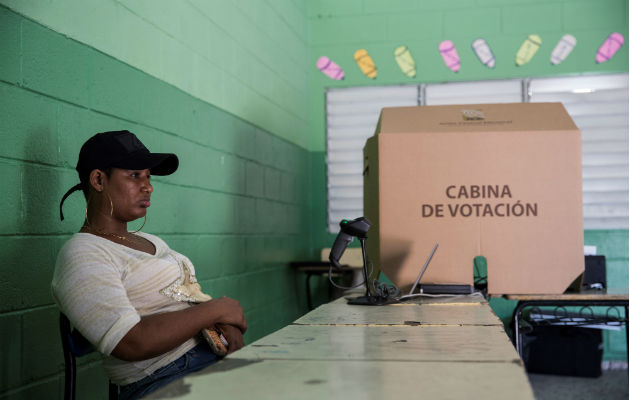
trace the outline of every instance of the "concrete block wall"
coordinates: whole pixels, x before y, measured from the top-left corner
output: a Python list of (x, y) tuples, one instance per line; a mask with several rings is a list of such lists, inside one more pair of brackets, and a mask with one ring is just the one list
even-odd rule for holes
[[(244, 307), (250, 328), (244, 337), (247, 343), (284, 326), (306, 311), (302, 278), (287, 267), (290, 260), (307, 258), (310, 253), (307, 227), (309, 170), (309, 152), (302, 147), (92, 47), (61, 34), (5, 7), (0, 5), (0, 138), (0, 180), (4, 185), (4, 195), (0, 197), (5, 216), (0, 226), (0, 337), (0, 399), (62, 398), (63, 386), (63, 361), (58, 330), (58, 312), (51, 297), (49, 287), (58, 248), (82, 225), (85, 203), (79, 192), (70, 197), (64, 206), (65, 221), (59, 221), (58, 205), (62, 194), (79, 180), (74, 169), (81, 144), (96, 132), (129, 128), (153, 151), (178, 153), (181, 168), (170, 177), (154, 177), (155, 190), (144, 231), (159, 235), (173, 248), (188, 256), (194, 263), (201, 286), (209, 295), (237, 297)], [(96, 355), (80, 359), (78, 398), (106, 398), (107, 382)]]
[(12, 0), (0, 0), (0, 3), (58, 32), (88, 45), (243, 119), (303, 147), (307, 145), (307, 87), (308, 55), (305, 0), (242, 0), (236, 1), (214, 0), (56, 0), (52, 2)]
[[(57, 220), (58, 198), (78, 180), (73, 170), (79, 145), (95, 131), (126, 128), (136, 132), (152, 150), (183, 153), (181, 170), (172, 177), (156, 178), (154, 202), (145, 230), (162, 235), (173, 248), (191, 256), (203, 286), (210, 294), (236, 296), (244, 303), (251, 326), (248, 342), (286, 323), (305, 310), (301, 278), (285, 268), (288, 260), (316, 256), (320, 248), (330, 246), (334, 237), (326, 232), (325, 121), (324, 94), (327, 87), (454, 81), (628, 71), (627, 45), (610, 62), (595, 65), (593, 53), (610, 32), (628, 33), (628, 3), (620, 0), (451, 0), (444, 1), (382, 0), (181, 0), (61, 0), (49, 1), (0, 0), (0, 73), (0, 175), (6, 191), (0, 202), (6, 212), (0, 227), (0, 253), (5, 264), (0, 268), (0, 399), (60, 398), (62, 358), (57, 335), (57, 314), (47, 289), (56, 253), (63, 242), (80, 224), (84, 202), (77, 193), (66, 202), (66, 222)], [(586, 241), (606, 249), (614, 269), (614, 282), (627, 282), (628, 256), (628, 230), (585, 232)], [(105, 398), (106, 384), (97, 357), (81, 360), (79, 398)], [(538, 56), (524, 68), (514, 67), (513, 57), (526, 35), (535, 32), (544, 37)], [(565, 32), (576, 35), (579, 45), (562, 66), (550, 67), (547, 55)], [(436, 46), (444, 38), (456, 42), (464, 66), (458, 75), (444, 68)], [(481, 35), (491, 44), (500, 63), (493, 71), (481, 66), (470, 50), (470, 42)], [(418, 64), (418, 75), (413, 79), (402, 76), (392, 57), (393, 48), (403, 44), (410, 47)], [(379, 67), (379, 76), (374, 82), (360, 73), (351, 55), (359, 48), (367, 48)], [(315, 61), (324, 54), (336, 60), (347, 71), (344, 82), (330, 81), (315, 68)]]

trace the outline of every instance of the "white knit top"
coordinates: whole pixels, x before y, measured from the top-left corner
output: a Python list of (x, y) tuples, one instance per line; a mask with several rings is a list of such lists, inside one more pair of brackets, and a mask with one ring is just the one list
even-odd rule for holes
[(190, 339), (178, 347), (164, 354), (147, 360), (132, 362), (123, 361), (110, 355), (118, 343), (133, 326), (139, 322), (141, 317), (153, 314), (180, 310), (191, 306), (190, 301), (194, 301), (188, 294), (183, 283), (196, 283), (194, 267), (188, 258), (172, 250), (157, 236), (144, 233), (136, 233), (153, 243), (156, 249), (155, 255), (136, 250), (89, 233), (77, 233), (63, 246), (58, 256), (51, 287), (54, 298), (62, 312), (67, 315), (72, 324), (104, 355), (104, 367), (112, 382), (122, 386), (142, 379), (161, 367), (175, 360), (199, 343), (198, 337)]

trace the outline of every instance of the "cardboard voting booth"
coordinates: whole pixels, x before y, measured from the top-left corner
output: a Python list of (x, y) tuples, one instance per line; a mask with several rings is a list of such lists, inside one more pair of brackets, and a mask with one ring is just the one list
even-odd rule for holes
[(455, 105), (383, 108), (374, 136), (368, 139), (364, 149), (364, 213), (372, 223), (368, 239), (368, 255), (376, 270), (380, 270), (400, 288), (410, 288), (435, 242), (440, 244), (421, 282), (427, 284), (473, 284), (473, 260), (475, 256), (485, 256), (488, 264), (488, 294), (561, 293), (584, 272), (581, 146), (581, 134), (561, 103), (519, 103), (514, 104)]

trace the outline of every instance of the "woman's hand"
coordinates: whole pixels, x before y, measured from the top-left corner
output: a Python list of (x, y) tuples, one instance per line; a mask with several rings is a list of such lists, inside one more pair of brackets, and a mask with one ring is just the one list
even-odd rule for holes
[[(221, 297), (181, 310), (142, 317), (139, 323), (132, 327), (116, 346), (112, 352), (113, 356), (126, 361), (135, 361), (144, 360), (164, 353), (176, 347), (197, 334), (204, 328), (214, 326), (219, 324), (233, 326), (232, 330), (228, 329), (226, 337), (230, 345), (230, 351), (232, 351), (233, 341), (235, 347), (242, 348), (242, 334), (248, 329), (244, 314), (239, 302), (231, 298)], [(233, 332), (238, 331), (240, 336)]]
[(247, 325), (242, 307), (238, 301), (227, 297), (220, 297), (201, 304), (218, 311), (218, 317), (216, 321), (216, 325), (230, 325), (239, 329), (241, 334), (242, 335), (247, 329)]
[(219, 329), (224, 336), (228, 342), (228, 354), (229, 354), (242, 348), (244, 345), (242, 334), (239, 328), (231, 325), (221, 324), (217, 324), (217, 329)]

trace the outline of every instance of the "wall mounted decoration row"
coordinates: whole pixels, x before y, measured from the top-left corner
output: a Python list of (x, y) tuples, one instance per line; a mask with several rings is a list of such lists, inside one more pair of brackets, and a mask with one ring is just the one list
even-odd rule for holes
[[(542, 39), (539, 35), (531, 34), (523, 41), (515, 56), (515, 66), (523, 66), (532, 60), (542, 44)], [(600, 63), (610, 60), (623, 45), (625, 40), (623, 35), (615, 32), (609, 35), (597, 51), (595, 59), (596, 63)], [(411, 78), (416, 77), (416, 63), (408, 47), (399, 45), (394, 51), (394, 58), (402, 73)], [(563, 62), (575, 48), (577, 41), (573, 35), (566, 34), (558, 42), (551, 53), (550, 58), (551, 65), (557, 65)], [(449, 40), (444, 40), (439, 44), (438, 49), (446, 67), (456, 73), (460, 70), (460, 59), (455, 44)], [(376, 64), (366, 49), (358, 49), (354, 54), (354, 60), (363, 74), (372, 79), (376, 79), (378, 72)], [(473, 51), (481, 63), (489, 68), (494, 68), (496, 64), (495, 57), (489, 44), (482, 38), (477, 38), (471, 45)], [(331, 79), (338, 80), (344, 79), (344, 72), (342, 68), (328, 57), (322, 56), (317, 61), (316, 65), (319, 70)]]

